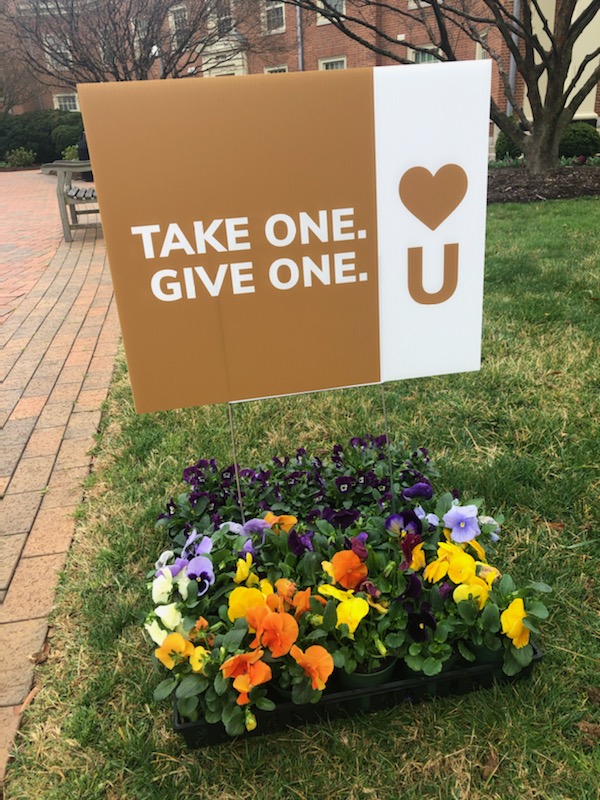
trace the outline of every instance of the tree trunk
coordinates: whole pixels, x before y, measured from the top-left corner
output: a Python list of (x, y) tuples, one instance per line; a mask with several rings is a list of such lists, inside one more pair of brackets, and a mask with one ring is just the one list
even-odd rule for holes
[(559, 127), (550, 120), (544, 120), (534, 125), (531, 133), (527, 138), (523, 149), (528, 172), (533, 175), (540, 175), (558, 169), (559, 145), (565, 125)]

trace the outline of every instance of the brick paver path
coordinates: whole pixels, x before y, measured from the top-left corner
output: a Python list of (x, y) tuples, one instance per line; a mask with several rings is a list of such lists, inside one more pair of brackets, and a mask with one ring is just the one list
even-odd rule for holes
[(19, 726), (22, 705), (31, 690), (33, 675), (32, 656), (44, 646), (57, 577), (64, 564), (75, 526), (74, 512), (82, 497), (82, 485), (91, 465), (90, 452), (100, 419), (102, 402), (106, 399), (119, 339), (119, 330), (103, 238), (93, 230), (76, 233), (74, 242), (63, 242), (55, 191), (56, 178), (35, 172), (0, 173), (0, 743), (0, 787), (11, 745)]

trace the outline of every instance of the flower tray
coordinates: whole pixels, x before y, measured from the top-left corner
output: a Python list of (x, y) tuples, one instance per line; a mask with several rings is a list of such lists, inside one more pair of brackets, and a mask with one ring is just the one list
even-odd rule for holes
[[(409, 677), (399, 667), (389, 682), (372, 688), (344, 690), (338, 688), (332, 678), (331, 685), (316, 704), (296, 705), (289, 701), (281, 702), (280, 698), (273, 696), (274, 701), (279, 701), (275, 710), (268, 712), (253, 709), (258, 723), (256, 730), (244, 734), (237, 738), (248, 738), (273, 733), (288, 728), (321, 721), (351, 717), (361, 713), (385, 710), (405, 702), (419, 702), (433, 696), (441, 697), (464, 694), (483, 688), (489, 688), (494, 682), (501, 683), (514, 682), (530, 675), (534, 663), (541, 660), (542, 654), (538, 647), (532, 642), (534, 653), (531, 664), (513, 677), (506, 676), (502, 670), (501, 664), (469, 664), (465, 662), (456, 668), (432, 677), (421, 676)], [(232, 741), (221, 724), (209, 724), (202, 720), (194, 722), (182, 721), (174, 706), (174, 731), (182, 736), (187, 746), (192, 749), (215, 745)]]

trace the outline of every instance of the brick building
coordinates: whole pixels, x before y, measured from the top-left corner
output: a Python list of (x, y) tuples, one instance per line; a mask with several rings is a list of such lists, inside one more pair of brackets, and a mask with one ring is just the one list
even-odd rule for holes
[[(235, 0), (222, 0), (217, 5), (217, 17), (214, 24), (223, 27), (224, 36), (204, 54), (204, 62), (200, 68), (188, 70), (184, 77), (194, 78), (263, 73), (276, 73), (309, 70), (326, 70), (389, 65), (396, 62), (372, 51), (345, 35), (318, 12), (302, 11), (279, 0), (256, 0), (257, 12), (260, 16), (259, 25), (263, 35), (260, 47), (239, 51), (239, 32), (233, 26)], [(434, 61), (433, 46), (423, 31), (411, 30), (407, 21), (395, 12), (378, 7), (367, 8), (361, 13), (376, 29), (385, 31), (388, 37), (397, 44), (399, 54), (416, 63)], [(57, 86), (45, 87), (40, 85), (38, 92), (19, 107), (14, 108), (14, 113), (35, 108), (59, 108), (65, 110), (76, 110), (80, 107), (74, 89)], [(594, 51), (600, 38), (600, 15), (577, 42), (571, 71), (574, 75), (578, 63), (586, 54)], [(488, 57), (484, 49), (466, 36), (457, 34), (455, 48), (459, 59), (478, 59)], [(575, 119), (585, 119), (597, 124), (600, 113), (600, 92), (597, 86), (580, 107)], [(184, 0), (170, 7), (169, 26), (185, 25), (186, 6)], [(491, 45), (509, 62), (508, 50), (495, 29), (491, 26), (487, 34)], [(493, 70), (492, 93), (499, 106), (504, 109), (506, 105), (497, 69)], [(401, 44), (407, 39), (424, 48), (420, 52), (409, 49)], [(522, 100), (523, 88), (516, 76), (515, 87), (517, 98)], [(395, 0), (395, 5), (415, 6), (414, 0)], [(553, 6), (554, 0), (540, 0), (542, 8)], [(343, 11), (346, 0), (337, 0)], [(376, 35), (372, 34), (372, 43), (378, 44)], [(158, 66), (152, 76), (159, 77)], [(216, 64), (211, 66), (211, 53)], [(600, 60), (600, 55), (588, 68)], [(233, 47), (234, 55), (227, 57)]]

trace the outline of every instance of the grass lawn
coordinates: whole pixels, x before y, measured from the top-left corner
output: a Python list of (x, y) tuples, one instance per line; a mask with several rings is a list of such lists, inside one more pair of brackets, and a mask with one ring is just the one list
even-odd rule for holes
[[(39, 693), (25, 715), (17, 756), (9, 768), (6, 795), (11, 800), (158, 800), (193, 797), (214, 800), (320, 799), (335, 800), (523, 800), (594, 800), (600, 784), (600, 697), (598, 491), (600, 392), (600, 200), (581, 200), (490, 207), (489, 214), (482, 370), (477, 373), (399, 382), (384, 387), (392, 435), (429, 448), (442, 473), (440, 488), (460, 487), (465, 495), (486, 497), (485, 513), (503, 512), (507, 519), (495, 563), (515, 576), (550, 582), (555, 592), (548, 597), (551, 613), (540, 642), (545, 657), (531, 679), (457, 698), (448, 698), (247, 741), (191, 752), (171, 733), (169, 708), (153, 703), (153, 687), (158, 682), (140, 624), (151, 603), (144, 576), (165, 544), (154, 531), (154, 522), (170, 495), (179, 489), (182, 469), (200, 457), (216, 457), (225, 467), (231, 460), (227, 407), (219, 406), (139, 416), (134, 413), (125, 366), (118, 368), (97, 448), (98, 456), (53, 617), (50, 657), (38, 670)], [(379, 387), (254, 402), (234, 407), (240, 460), (245, 465), (307, 445), (328, 449), (335, 441), (384, 430)], [(285, 323), (274, 320), (257, 340), (257, 367), (267, 368), (263, 348)]]

